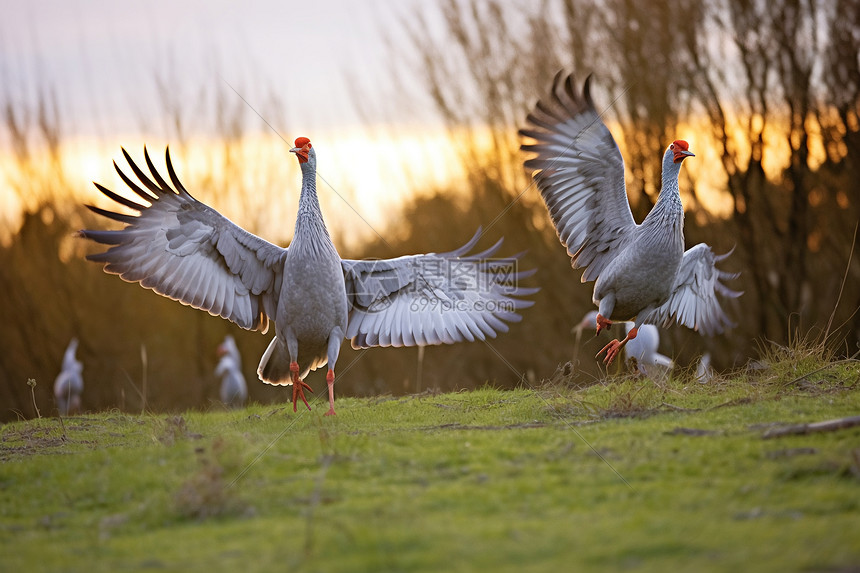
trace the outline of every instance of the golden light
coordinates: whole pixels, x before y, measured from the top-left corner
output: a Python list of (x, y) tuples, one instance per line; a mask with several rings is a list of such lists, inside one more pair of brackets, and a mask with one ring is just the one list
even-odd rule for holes
[[(250, 134), (233, 141), (205, 137), (189, 138), (183, 145), (171, 144), (171, 158), (181, 180), (195, 197), (213, 207), (238, 224), (275, 243), (286, 244), (292, 237), (301, 175), (294, 157), (288, 151), (295, 136), (308, 135), (318, 152), (318, 194), (330, 229), (338, 245), (353, 247), (377, 235), (384, 236), (388, 227), (396, 224), (399, 207), (417, 194), (444, 189), (465, 189), (466, 177), (456, 141), (464, 141), (440, 125), (418, 128), (355, 129), (307, 134), (283, 134), (287, 142), (274, 132)], [(124, 147), (135, 161), (142, 165), (144, 143), (158, 169), (163, 170), (165, 141), (142, 140), (140, 134), (119, 134), (104, 138), (71, 137), (60, 145), (61, 175), (58, 179), (47, 152), (33, 155), (25, 169), (8, 150), (0, 150), (0, 162), (7, 167), (0, 172), (0, 241), (7, 245), (21, 224), (23, 210), (32, 208), (39, 200), (116, 207), (91, 185), (94, 180), (119, 193), (134, 197), (114, 171), (112, 160), (128, 172), (120, 147)], [(679, 126), (679, 133), (701, 134), (689, 139), (697, 158), (685, 164), (702, 208), (715, 217), (731, 217), (735, 206), (727, 188), (719, 148), (708, 135), (709, 129), (704, 120)], [(779, 178), (791, 152), (780, 128), (764, 126), (763, 168), (770, 179)], [(730, 136), (730, 148), (743, 159), (752, 151), (737, 118)], [(473, 133), (469, 141), (478, 146), (492, 146), (490, 134)], [(813, 162), (823, 162), (824, 149), (820, 141), (812, 141)], [(844, 194), (836, 197), (841, 206), (848, 201)]]
[[(361, 128), (346, 132), (311, 134), (318, 156), (318, 192), (325, 216), (335, 237), (354, 245), (383, 230), (402, 203), (419, 191), (446, 186), (461, 175), (460, 165), (444, 130), (397, 131), (373, 137)], [(295, 158), (288, 152), (290, 145), (277, 135), (263, 133), (244, 137), (237, 141), (197, 138), (171, 147), (172, 162), (179, 176), (192, 195), (217, 209), (233, 221), (272, 241), (287, 243), (292, 236), (301, 178)], [(62, 178), (52, 171), (47, 153), (35, 156), (30, 161), (47, 191), (43, 201), (87, 203), (110, 209), (117, 207), (91, 184), (95, 181), (118, 193), (138, 200), (114, 171), (113, 162), (130, 174), (120, 149), (125, 148), (133, 159), (146, 170), (143, 160), (144, 142), (157, 169), (164, 170), (164, 149), (168, 142), (141, 140), (139, 135), (115, 135), (108, 140), (92, 138), (70, 138), (60, 148)], [(15, 182), (16, 174), (4, 169), (0, 186), (2, 238), (8, 242), (20, 226), (24, 209), (38, 203), (39, 198), (23, 203), (30, 190)], [(3, 165), (16, 166), (16, 159), (7, 152), (0, 152)], [(228, 149), (232, 160), (228, 163), (225, 159)]]

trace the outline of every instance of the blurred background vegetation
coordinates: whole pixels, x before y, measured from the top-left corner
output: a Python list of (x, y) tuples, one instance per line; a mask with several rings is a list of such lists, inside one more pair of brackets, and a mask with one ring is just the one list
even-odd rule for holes
[[(668, 329), (661, 350), (686, 366), (708, 350), (718, 370), (743, 366), (757, 356), (757, 342), (787, 344), (796, 336), (827, 334), (839, 353), (853, 356), (860, 340), (860, 259), (849, 259), (860, 214), (860, 26), (860, 0), (737, 2), (578, 0), (515, 2), (496, 0), (443, 0), (399, 15), (399, 33), (389, 35), (389, 99), (367, 93), (357, 82), (353, 99), (365, 115), (418, 112), (415, 102), (430, 102), (430, 112), (445, 124), (452, 171), (463, 175), (453, 183), (439, 185), (415, 177), (401, 206), (387, 214), (378, 234), (336, 222), (345, 205), (337, 198), (323, 198), (328, 223), (344, 258), (385, 257), (455, 248), (483, 224), (483, 247), (505, 236), (505, 255), (528, 249), (521, 265), (539, 270), (528, 286), (542, 286), (537, 302), (509, 332), (490, 342), (426, 348), (421, 361), (418, 348), (342, 352), (339, 364), (338, 395), (368, 395), (477, 387), (487, 382), (504, 388), (549, 377), (571, 358), (585, 379), (601, 375), (591, 356), (604, 342), (586, 341), (580, 354), (570, 330), (591, 307), (592, 284), (581, 284), (554, 232), (538, 194), (523, 171), (517, 129), (560, 68), (576, 71), (581, 81), (594, 72), (593, 96), (624, 152), (633, 215), (640, 221), (656, 200), (662, 151), (674, 138), (688, 139), (697, 157), (682, 170), (687, 243), (708, 242), (718, 253), (736, 249), (724, 266), (743, 275), (730, 286), (746, 293), (727, 307), (739, 326), (725, 335), (707, 339), (683, 328)], [(227, 332), (236, 336), (252, 401), (284, 401), (288, 393), (256, 382), (255, 367), (269, 339), (123, 282), (82, 258), (94, 249), (71, 236), (77, 228), (107, 226), (82, 208), (82, 193), (98, 202), (96, 190), (68, 175), (62, 97), (37, 75), (25, 99), (1, 89), (4, 185), (17, 199), (23, 218), (9, 228), (0, 250), (0, 421), (35, 415), (27, 379), (36, 378), (35, 398), (43, 413), (52, 409), (51, 387), (70, 337), (79, 336), (85, 383), (84, 409), (165, 410), (217, 407), (216, 348)], [(175, 163), (191, 192), (255, 233), (286, 245), (294, 220), (300, 176), (285, 153), (286, 147), (231, 89), (218, 82), (196, 87), (171, 74), (169, 63), (152, 74), (163, 115), (162, 137), (171, 144)], [(182, 175), (183, 157), (201, 154), (195, 143), (203, 132), (210, 141), (202, 175)], [(271, 93), (256, 111), (274, 125), (283, 126), (284, 98)], [(308, 377), (318, 393), (324, 389), (324, 371)], [(317, 144), (326, 166), (338, 160)], [(397, 127), (366, 126), (381, 135)]]

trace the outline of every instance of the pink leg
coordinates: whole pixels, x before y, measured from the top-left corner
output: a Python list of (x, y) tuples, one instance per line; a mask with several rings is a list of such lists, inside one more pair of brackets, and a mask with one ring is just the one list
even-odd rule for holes
[(599, 314), (598, 313), (596, 320), (596, 332), (595, 336), (599, 335), (602, 330), (607, 329), (613, 324), (610, 320), (606, 318)]
[(600, 350), (594, 358), (598, 358), (603, 352), (607, 352), (604, 361), (605, 364), (611, 364), (616, 357), (629, 340), (634, 339), (638, 333), (638, 328), (632, 328), (628, 333), (626, 337), (621, 341), (614, 339)]
[(335, 415), (334, 404), (334, 388), (333, 390), (335, 375), (334, 370), (330, 369), (329, 368), (326, 378), (328, 389), (330, 404), (330, 410), (325, 414), (326, 416)]
[(300, 397), (309, 410), (311, 409), (304, 394), (304, 389), (306, 389), (313, 393), (312, 388), (306, 383), (299, 379), (299, 365), (295, 362), (291, 362), (290, 365), (291, 375), (293, 386), (293, 398), (294, 412), (297, 412), (297, 401)]

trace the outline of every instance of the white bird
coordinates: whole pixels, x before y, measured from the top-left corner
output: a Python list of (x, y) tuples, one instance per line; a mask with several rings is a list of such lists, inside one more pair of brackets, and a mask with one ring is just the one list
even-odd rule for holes
[(53, 389), (59, 412), (63, 416), (80, 411), (81, 405), (81, 395), (83, 391), (83, 380), (82, 376), (83, 364), (76, 357), (78, 342), (77, 338), (72, 338), (64, 354), (61, 371), (55, 380)]
[(446, 344), (490, 338), (508, 330), (507, 323), (522, 320), (516, 311), (534, 303), (520, 298), (538, 290), (518, 286), (517, 281), (535, 272), (515, 272), (515, 258), (489, 259), (498, 250), (501, 240), (485, 251), (467, 256), (480, 237), (480, 231), (466, 244), (453, 252), (364, 261), (341, 259), (326, 229), (316, 193), (316, 154), (308, 138), (299, 137), (290, 151), (297, 155), (303, 176), (294, 236), (289, 248), (281, 248), (245, 231), (208, 206), (194, 199), (179, 181), (166, 151), (166, 165), (172, 187), (158, 172), (144, 149), (144, 155), (152, 180), (122, 151), (143, 189), (114, 165), (121, 178), (146, 204), (133, 202), (97, 184), (97, 188), (111, 199), (139, 214), (125, 215), (90, 206), (94, 212), (128, 225), (119, 231), (83, 230), (79, 235), (112, 246), (108, 251), (87, 256), (90, 260), (105, 263), (104, 270), (180, 302), (225, 318), (245, 329), (267, 331), (271, 319), (277, 332), (261, 359), (257, 372), (262, 381), (276, 385), (293, 385), (294, 412), (299, 397), (309, 407), (303, 390), (311, 387), (301, 380), (309, 371), (328, 364), (327, 380), (330, 408), (326, 415), (334, 414), (334, 371), (343, 338), (351, 339), (353, 348)]
[[(635, 358), (637, 367), (642, 374), (649, 375), (655, 375), (654, 367), (672, 369), (675, 363), (668, 357), (658, 352), (659, 342), (659, 331), (656, 326), (649, 324), (642, 324), (638, 330), (638, 335), (629, 340), (624, 350), (628, 359)], [(597, 311), (589, 311), (575, 328), (580, 330), (586, 328), (595, 328), (596, 324)], [(636, 326), (630, 321), (624, 321), (626, 334)]]
[(696, 381), (702, 384), (706, 384), (714, 380), (716, 376), (716, 374), (711, 364), (711, 356), (709, 352), (705, 352), (701, 357), (696, 368)]
[[(659, 342), (659, 329), (653, 324), (642, 324), (638, 329), (637, 335), (629, 339), (625, 349), (628, 358), (635, 358), (640, 372), (647, 375), (655, 375), (655, 367), (669, 369), (674, 368), (674, 362), (668, 357), (658, 352)], [(635, 322), (625, 321), (625, 331), (627, 335), (635, 326)]]
[(221, 379), (220, 396), (222, 403), (231, 408), (241, 408), (244, 404), (248, 395), (246, 382), (241, 370), (241, 356), (234, 339), (231, 335), (227, 335), (224, 340), (216, 349), (220, 359), (215, 371), (215, 376)]
[(622, 341), (613, 340), (598, 353), (606, 352), (605, 362), (610, 363), (627, 343), (636, 337), (643, 323), (666, 327), (676, 322), (708, 335), (719, 333), (732, 324), (720, 306), (717, 295), (736, 297), (742, 294), (726, 287), (721, 281), (738, 276), (717, 269), (714, 264), (729, 255), (715, 256), (707, 244), (698, 244), (684, 252), (683, 220), (684, 214), (679, 193), (678, 177), (683, 159), (693, 156), (686, 141), (676, 140), (668, 146), (663, 158), (662, 186), (657, 203), (640, 225), (633, 218), (626, 193), (624, 163), (616, 142), (596, 111), (590, 95), (590, 76), (586, 81), (581, 95), (573, 88), (573, 76), (556, 75), (549, 98), (539, 102), (528, 118), (532, 126), (519, 132), (536, 142), (523, 144), (522, 150), (537, 154), (524, 164), (532, 172), (560, 239), (571, 257), (573, 268), (584, 268), (582, 282), (596, 280), (592, 300), (599, 308), (596, 323), (597, 333), (612, 324), (611, 319), (636, 321)]

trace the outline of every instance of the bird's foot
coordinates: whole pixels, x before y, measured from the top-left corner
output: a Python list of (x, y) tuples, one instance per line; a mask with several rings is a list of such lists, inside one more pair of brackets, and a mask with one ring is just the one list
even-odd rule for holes
[(295, 362), (291, 362), (290, 365), (291, 374), (293, 385), (293, 395), (292, 399), (295, 413), (297, 410), (297, 404), (298, 398), (301, 398), (308, 409), (311, 410), (308, 402), (304, 394), (304, 390), (306, 389), (313, 393), (312, 388), (305, 382), (299, 379), (299, 365)]
[(334, 397), (333, 388), (335, 376), (333, 369), (329, 369), (326, 378), (327, 384), (329, 391), (330, 407), (329, 411), (324, 415), (331, 416), (336, 415), (334, 408)]
[(622, 341), (615, 339), (610, 342), (599, 351), (595, 356), (597, 359), (602, 353), (606, 352), (606, 356), (603, 361), (606, 365), (610, 365), (620, 352), (627, 341), (627, 337)]
[(598, 314), (596, 318), (596, 336), (600, 334), (604, 329), (608, 329), (613, 325), (612, 321), (606, 318), (599, 314)]
[(310, 411), (311, 408), (304, 394), (304, 390), (306, 389), (312, 393), (314, 392), (311, 387), (303, 381), (299, 380), (293, 383), (293, 400), (294, 412), (298, 411), (297, 410), (297, 402), (299, 397)]

